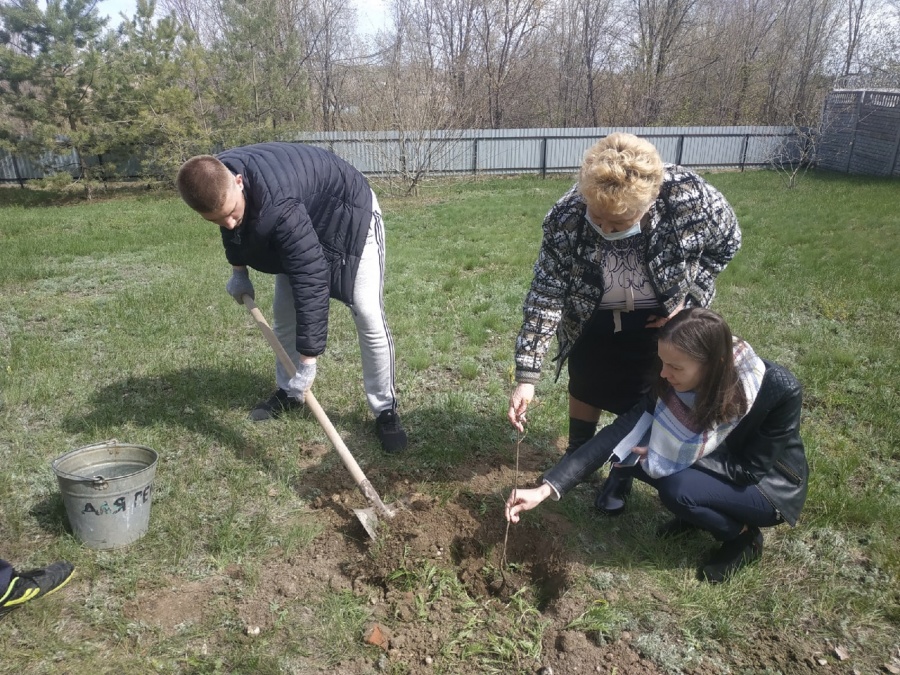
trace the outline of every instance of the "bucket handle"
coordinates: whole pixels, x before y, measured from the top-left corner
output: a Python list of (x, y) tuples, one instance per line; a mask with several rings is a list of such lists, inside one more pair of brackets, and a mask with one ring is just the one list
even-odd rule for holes
[[(101, 475), (97, 475), (91, 478), (69, 474), (58, 469), (54, 468), (56, 474), (74, 482), (90, 485), (93, 488), (99, 490), (106, 490), (109, 486), (108, 481)], [(116, 446), (120, 444), (117, 439), (109, 439), (109, 440), (80, 448), (79, 450), (90, 449), (107, 446)]]

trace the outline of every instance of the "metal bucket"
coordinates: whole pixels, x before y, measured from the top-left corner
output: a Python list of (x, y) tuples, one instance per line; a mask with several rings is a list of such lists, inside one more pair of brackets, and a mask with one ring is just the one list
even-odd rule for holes
[(94, 549), (113, 549), (131, 544), (145, 534), (148, 528), (152, 493), (152, 481), (155, 475), (158, 458), (156, 451), (144, 446), (124, 444), (112, 440), (76, 449), (53, 460), (52, 468), (57, 477), (69, 521), (75, 536), (87, 546)]

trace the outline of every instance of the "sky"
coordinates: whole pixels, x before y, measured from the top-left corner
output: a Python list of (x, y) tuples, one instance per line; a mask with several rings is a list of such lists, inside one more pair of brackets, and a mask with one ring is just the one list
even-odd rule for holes
[[(359, 29), (361, 33), (372, 34), (384, 27), (387, 21), (387, 9), (384, 0), (351, 0), (357, 8)], [(117, 26), (120, 19), (120, 12), (129, 17), (133, 16), (136, 6), (136, 0), (100, 0), (97, 5), (100, 14), (110, 17), (109, 27)]]

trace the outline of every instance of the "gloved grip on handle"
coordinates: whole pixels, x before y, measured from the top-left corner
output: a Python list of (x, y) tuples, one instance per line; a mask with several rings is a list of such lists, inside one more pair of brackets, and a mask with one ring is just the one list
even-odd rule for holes
[(305, 363), (301, 361), (296, 371), (295, 375), (291, 377), (287, 386), (286, 391), (289, 396), (303, 402), (305, 401), (305, 393), (309, 390), (312, 385), (316, 375), (317, 369), (315, 362)]
[(244, 296), (248, 296), (252, 299), (255, 299), (255, 291), (249, 276), (249, 272), (246, 268), (240, 269), (234, 268), (232, 275), (226, 284), (226, 290), (234, 299), (238, 304), (242, 304)]

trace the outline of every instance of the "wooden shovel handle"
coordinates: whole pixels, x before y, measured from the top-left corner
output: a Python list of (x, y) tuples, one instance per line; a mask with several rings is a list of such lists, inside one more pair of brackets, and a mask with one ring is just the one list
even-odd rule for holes
[[(316, 419), (337, 451), (343, 462), (366, 499), (376, 507), (379, 512), (391, 518), (395, 514), (384, 504), (364, 474), (310, 389), (305, 392), (304, 397), (305, 405), (311, 409)], [(242, 296), (243, 302), (263, 333), (265, 337), (290, 376), (296, 374), (295, 366), (252, 298), (246, 294)]]

